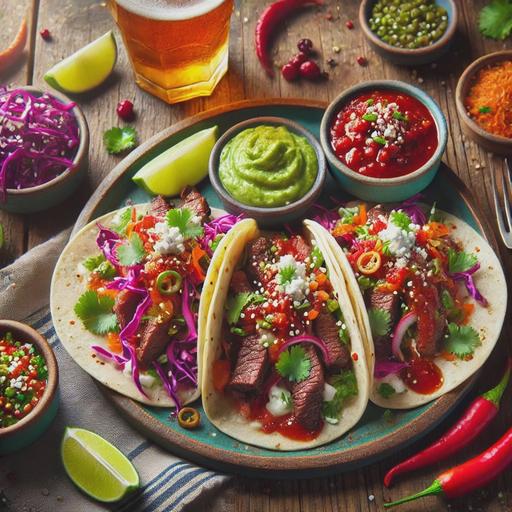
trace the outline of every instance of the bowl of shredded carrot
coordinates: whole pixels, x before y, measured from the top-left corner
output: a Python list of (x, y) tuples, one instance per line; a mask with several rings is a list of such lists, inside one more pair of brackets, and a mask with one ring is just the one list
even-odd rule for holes
[(475, 61), (464, 71), (459, 80), (456, 91), (456, 103), (463, 130), (467, 136), (489, 151), (502, 155), (512, 155), (512, 49), (493, 53), (480, 58)]

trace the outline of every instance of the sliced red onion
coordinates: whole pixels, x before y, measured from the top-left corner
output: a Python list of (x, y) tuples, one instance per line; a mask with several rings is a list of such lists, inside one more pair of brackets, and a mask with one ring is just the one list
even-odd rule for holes
[(339, 216), (336, 210), (329, 210), (320, 204), (316, 203), (311, 207), (312, 213), (309, 217), (316, 222), (329, 231), (331, 230), (339, 219)]
[(409, 312), (402, 317), (396, 326), (394, 331), (392, 335), (392, 352), (395, 357), (400, 361), (404, 361), (404, 357), (401, 348), (401, 344), (405, 335), (407, 330), (415, 323), (417, 322), (418, 317), (415, 312)]
[(279, 349), (279, 354), (280, 354), (289, 347), (296, 344), (301, 343), (311, 343), (317, 346), (321, 350), (326, 364), (329, 365), (331, 362), (328, 348), (323, 340), (315, 336), (307, 335), (301, 335), (289, 338)]
[(407, 362), (383, 361), (376, 361), (374, 369), (374, 377), (377, 379), (382, 379), (389, 375), (399, 373), (403, 369), (409, 366)]
[(423, 198), (422, 194), (418, 193), (408, 199), (401, 204), (400, 209), (410, 217), (413, 223), (422, 226), (428, 221), (426, 215), (422, 209), (417, 203)]
[(197, 336), (196, 319), (194, 314), (191, 309), (190, 298), (191, 292), (194, 292), (194, 287), (190, 284), (188, 279), (183, 279), (182, 300), (182, 313), (184, 317), (187, 327), (188, 331), (187, 340), (191, 339), (193, 338), (197, 340)]
[(140, 381), (139, 374), (140, 374), (136, 355), (135, 350), (132, 346), (128, 346), (128, 350), (130, 354), (131, 368), (132, 377), (136, 387), (141, 394), (147, 398), (147, 395), (143, 389)]
[(488, 305), (488, 302), (478, 290), (475, 284), (472, 275), (480, 269), (480, 263), (476, 263), (473, 267), (464, 272), (449, 273), (448, 275), (457, 281), (464, 281), (464, 283), (470, 296), (473, 298), (485, 307)]
[(211, 256), (212, 253), (211, 248), (211, 244), (218, 235), (227, 233), (231, 228), (243, 218), (243, 213), (237, 216), (230, 214), (225, 214), (204, 224), (204, 234), (199, 240), (200, 246)]
[(172, 398), (176, 405), (176, 413), (180, 410), (182, 406), (181, 402), (178, 397), (176, 391), (176, 380), (174, 380), (174, 385), (170, 380), (166, 373), (162, 367), (158, 362), (154, 361), (153, 365), (163, 384), (169, 396)]
[(109, 351), (103, 347), (96, 345), (91, 346), (91, 348), (102, 357), (113, 362), (118, 365), (123, 366), (127, 363), (129, 359)]
[(116, 256), (114, 250), (116, 246), (120, 241), (120, 235), (98, 223), (97, 222), (97, 226), (99, 230), (96, 240), (97, 245), (102, 252), (105, 257), (116, 269), (120, 266)]

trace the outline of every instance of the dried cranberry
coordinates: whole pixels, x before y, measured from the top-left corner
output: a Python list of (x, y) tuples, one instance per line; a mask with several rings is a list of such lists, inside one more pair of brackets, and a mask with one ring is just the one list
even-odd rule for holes
[(350, 30), (352, 30), (354, 27), (354, 25), (352, 21), (350, 20), (348, 20), (345, 25), (346, 25), (346, 27)]
[(310, 80), (315, 80), (319, 78), (321, 74), (320, 69), (316, 62), (309, 60), (301, 64), (300, 69), (300, 75), (304, 78)]
[(299, 78), (300, 73), (299, 69), (299, 65), (291, 62), (284, 65), (281, 70), (281, 73), (284, 79), (290, 82), (295, 80)]
[(124, 120), (128, 121), (132, 120), (134, 116), (133, 111), (133, 104), (131, 101), (127, 100), (123, 100), (118, 103), (118, 105), (116, 111), (119, 117)]
[(51, 39), (51, 35), (50, 31), (46, 28), (42, 30), (41, 29), (40, 34), (43, 39), (47, 41)]
[(313, 43), (310, 39), (304, 38), (300, 40), (299, 41), (297, 45), (297, 46), (300, 52), (302, 52), (307, 55), (309, 55), (312, 51), (313, 47)]
[(360, 66), (366, 66), (368, 61), (367, 60), (365, 57), (361, 56), (360, 56), (356, 58), (357, 62)]
[(300, 52), (290, 59), (289, 63), (297, 66), (297, 69), (301, 64), (307, 60), (308, 60), (308, 56), (304, 53)]

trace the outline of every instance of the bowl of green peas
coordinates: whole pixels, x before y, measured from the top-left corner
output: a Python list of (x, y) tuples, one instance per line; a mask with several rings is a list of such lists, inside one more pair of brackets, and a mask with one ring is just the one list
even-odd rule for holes
[(458, 12), (455, 0), (361, 0), (359, 15), (360, 25), (372, 48), (378, 53), (396, 64), (410, 66), (425, 64), (435, 61), (448, 51), (456, 32)]
[(8, 320), (0, 320), (0, 456), (17, 451), (32, 443), (49, 427), (56, 415), (58, 407), (58, 367), (54, 353), (47, 340), (33, 328), (20, 322)]

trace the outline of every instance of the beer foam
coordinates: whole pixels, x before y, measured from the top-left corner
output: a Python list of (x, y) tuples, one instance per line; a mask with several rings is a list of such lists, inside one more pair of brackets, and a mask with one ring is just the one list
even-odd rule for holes
[(113, 0), (120, 6), (126, 10), (142, 17), (164, 21), (175, 20), (184, 20), (189, 19), (203, 15), (220, 6), (226, 0), (124, 0)]

